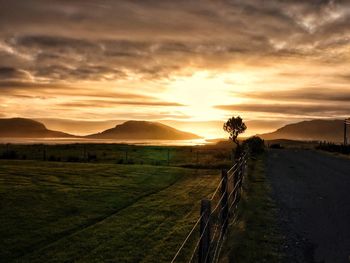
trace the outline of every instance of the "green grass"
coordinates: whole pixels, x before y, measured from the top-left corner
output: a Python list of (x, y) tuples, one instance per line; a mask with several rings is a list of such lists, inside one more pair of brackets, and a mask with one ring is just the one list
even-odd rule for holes
[(219, 180), (219, 173), (215, 170), (198, 170), (173, 167), (142, 165), (124, 165), (97, 163), (76, 163), (6, 160), (1, 160), (0, 165), (0, 256), (1, 262), (155, 262), (169, 262), (199, 214), (199, 201), (213, 191)]
[(227, 167), (231, 164), (230, 157), (231, 150), (223, 147), (203, 146), (146, 146), (134, 145), (112, 144), (80, 144), (46, 145), (35, 144), (31, 145), (12, 144), (8, 145), (4, 144), (0, 144), (0, 159), (41, 160), (65, 162), (80, 162), (126, 164), (145, 164), (161, 166), (173, 166), (195, 168), (214, 168)]
[(221, 259), (221, 262), (237, 262), (241, 263), (270, 262), (282, 262), (283, 255), (280, 251), (280, 246), (282, 238), (277, 228), (277, 222), (276, 207), (273, 201), (270, 197), (270, 187), (266, 181), (264, 155), (257, 157), (257, 160), (250, 161), (248, 173), (243, 184), (243, 189), (242, 198), (239, 205), (237, 222), (230, 227), (228, 233)]

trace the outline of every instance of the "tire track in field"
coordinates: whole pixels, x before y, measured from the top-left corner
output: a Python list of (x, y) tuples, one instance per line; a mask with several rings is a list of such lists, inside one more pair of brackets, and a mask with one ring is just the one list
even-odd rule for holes
[(25, 252), (21, 254), (18, 258), (13, 260), (17, 261), (21, 258), (29, 256), (31, 254), (51, 246), (56, 243), (70, 236), (74, 235), (102, 222), (116, 215), (134, 204), (147, 197), (164, 190), (170, 187), (179, 181), (183, 179), (184, 176), (180, 176), (178, 179), (166, 186), (150, 192), (144, 195), (142, 195), (132, 201), (119, 209), (105, 215), (97, 218), (70, 230), (64, 231), (58, 234), (53, 238), (48, 239), (41, 241), (34, 245)]
[(118, 185), (107, 187), (102, 187), (104, 186), (99, 187), (87, 185), (77, 185), (72, 183), (68, 183), (54, 182), (47, 180), (43, 179), (37, 180), (36, 179), (34, 183), (32, 180), (26, 180), (28, 181), (22, 180), (12, 180), (11, 178), (7, 179), (3, 178), (5, 179), (0, 179), (0, 182), (6, 183), (6, 185), (27, 187), (27, 186), (31, 187), (40, 186), (60, 188), (65, 187), (63, 186), (69, 187), (73, 189), (90, 190), (103, 190), (112, 191), (116, 190), (117, 187), (121, 187)]
[[(141, 229), (148, 229), (147, 232), (151, 236), (160, 232), (170, 224), (172, 227), (168, 230), (173, 232), (173, 227), (176, 227), (178, 220), (174, 221), (172, 217), (162, 219), (155, 224), (152, 220), (148, 220), (148, 216), (158, 215), (158, 201), (165, 197), (173, 197), (177, 200), (175, 193), (182, 199), (181, 195), (188, 194), (190, 188), (190, 195), (202, 195), (200, 189), (207, 188), (208, 184), (208, 179), (212, 178), (213, 172), (211, 171), (210, 175), (196, 177), (193, 173), (187, 176), (183, 176), (168, 186), (146, 195), (114, 214), (81, 230), (66, 236), (35, 251), (34, 250), (32, 255), (28, 254), (27, 261), (45, 262), (45, 259), (50, 258), (57, 253), (61, 253), (63, 242), (72, 243), (74, 247), (63, 253), (63, 259), (76, 262), (94, 261), (93, 259), (104, 257), (108, 257), (109, 253), (104, 253), (107, 248), (113, 247), (112, 257), (116, 257), (125, 250), (129, 251), (128, 247), (132, 242), (126, 242), (125, 240), (133, 240), (133, 232), (137, 233)], [(146, 235), (142, 240), (142, 250), (151, 251), (159, 245), (154, 243), (159, 240), (155, 240)], [(109, 229), (118, 236), (112, 235), (114, 237), (120, 238), (125, 242), (114, 244)], [(138, 214), (135, 219), (135, 211), (143, 210), (144, 207), (148, 211), (141, 211), (146, 214), (139, 219)], [(89, 237), (93, 238), (97, 233), (98, 237), (92, 240), (92, 246), (89, 242)], [(184, 187), (183, 182), (190, 182), (191, 187)], [(120, 221), (121, 217), (125, 219), (125, 215), (130, 218), (125, 221)], [(138, 249), (135, 253), (139, 255), (141, 253)], [(213, 184), (217, 185), (214, 179)], [(180, 189), (181, 193), (175, 190)], [(83, 242), (80, 247), (79, 242)], [(195, 199), (199, 201), (200, 197)], [(66, 237), (68, 240), (63, 241)], [(197, 184), (201, 181), (201, 185)], [(94, 228), (98, 223), (99, 225)]]
[[(178, 181), (168, 189), (165, 189), (143, 199), (124, 210), (119, 216), (133, 217), (134, 211), (142, 211), (137, 215), (141, 217), (134, 221), (124, 224), (124, 227), (119, 226), (124, 232), (117, 237), (127, 241), (122, 244), (115, 244), (112, 240), (108, 240), (95, 247), (83, 257), (79, 257), (75, 259), (78, 262), (87, 262), (100, 256), (110, 255), (108, 247), (114, 246), (115, 250), (114, 258), (103, 258), (103, 261), (122, 262), (153, 262), (156, 257), (158, 262), (169, 262), (173, 254), (173, 250), (177, 249), (179, 244), (183, 241), (183, 236), (187, 235), (197, 218), (200, 204), (200, 199), (210, 195), (219, 181), (213, 178), (213, 174), (218, 175), (220, 173), (211, 171), (210, 174), (196, 176), (186, 177)], [(173, 209), (168, 210), (172, 205), (168, 198), (177, 200), (176, 203), (181, 204), (184, 200), (192, 199), (196, 203), (191, 203), (189, 210), (182, 215), (180, 210), (174, 214), (167, 215), (167, 213), (174, 213)], [(133, 245), (130, 248), (130, 244), (134, 244), (135, 240), (139, 240), (140, 236), (133, 237), (134, 233), (138, 233), (145, 230), (148, 234), (142, 235), (142, 245)], [(156, 215), (161, 217), (165, 217), (154, 223), (151, 218)], [(130, 251), (133, 255), (131, 260), (125, 255), (126, 251)], [(187, 229), (184, 233), (180, 233), (178, 228), (180, 224), (185, 229)], [(170, 255), (163, 251), (171, 251)], [(105, 222), (108, 224), (113, 224), (113, 222)], [(147, 220), (149, 216), (152, 220)]]
[(47, 180), (43, 179), (37, 180), (36, 179), (34, 183), (32, 180), (24, 181), (26, 180), (19, 180), (17, 181), (9, 179), (0, 179), (0, 182), (3, 182), (7, 184), (5, 185), (28, 187), (26, 186), (32, 187), (37, 186), (54, 187), (59, 189), (65, 186), (70, 187), (71, 189), (92, 190), (99, 190), (114, 191), (121, 185), (117, 185), (108, 187), (102, 187), (104, 186), (99, 187), (87, 185), (77, 185), (72, 183), (54, 182)]

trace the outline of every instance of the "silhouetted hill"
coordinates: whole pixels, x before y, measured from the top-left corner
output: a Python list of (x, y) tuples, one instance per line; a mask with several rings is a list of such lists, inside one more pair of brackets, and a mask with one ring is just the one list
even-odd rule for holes
[(166, 125), (159, 123), (155, 122), (139, 121), (128, 121), (122, 124), (117, 125), (113, 128), (104, 131), (100, 133), (94, 134), (87, 136), (87, 138), (102, 139), (112, 139), (135, 140), (149, 140), (147, 139), (156, 140), (182, 140), (197, 139), (202, 138), (197, 135), (190, 133), (181, 131)]
[(62, 138), (73, 137), (75, 136), (65, 133), (56, 131), (48, 130), (42, 123), (30, 119), (20, 118), (11, 118), (7, 119), (0, 119), (0, 137), (4, 137), (11, 138), (15, 137), (18, 138)]
[(278, 129), (271, 133), (257, 135), (266, 140), (284, 139), (299, 140), (305, 140), (309, 141), (316, 140), (320, 141), (341, 142), (343, 141), (343, 120), (313, 120), (309, 121), (303, 121), (298, 123), (290, 124)]

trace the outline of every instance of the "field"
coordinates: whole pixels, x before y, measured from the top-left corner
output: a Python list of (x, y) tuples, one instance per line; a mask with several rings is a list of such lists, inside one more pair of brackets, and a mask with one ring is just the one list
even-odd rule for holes
[(167, 166), (138, 164), (130, 165), (111, 163), (56, 162), (31, 160), (0, 160), (0, 258), (2, 262), (152, 262), (169, 262), (198, 216), (200, 199), (211, 194), (219, 181), (219, 170), (193, 169)]
[(231, 164), (231, 151), (229, 147), (225, 147), (213, 145), (199, 146), (148, 146), (120, 144), (79, 144), (51, 145), (35, 144), (31, 145), (11, 144), (0, 144), (0, 159), (33, 160), (42, 160), (60, 162), (77, 162), (100, 163), (129, 164), (146, 164), (158, 166), (166, 165), (183, 167), (198, 168), (214, 168), (229, 167)]

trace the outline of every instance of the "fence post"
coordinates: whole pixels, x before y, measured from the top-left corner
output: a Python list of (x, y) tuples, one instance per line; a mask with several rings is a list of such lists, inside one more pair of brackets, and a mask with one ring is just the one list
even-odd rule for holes
[(245, 158), (243, 159), (242, 170), (242, 179), (244, 176), (247, 162), (247, 159)]
[(347, 143), (347, 121), (345, 118), (344, 123), (344, 144), (346, 147)]
[(239, 169), (238, 186), (237, 192), (238, 194), (237, 202), (239, 202), (241, 198), (241, 194), (243, 181), (244, 172), (245, 164), (245, 158), (241, 158), (239, 165), (240, 166)]
[(239, 163), (240, 165), (240, 160), (238, 158), (234, 160), (236, 161), (235, 162), (236, 166), (233, 178), (233, 184), (234, 194), (233, 192), (234, 200), (234, 208), (237, 204), (239, 199), (238, 193), (239, 191), (238, 187), (239, 188), (240, 169)]
[(222, 170), (222, 175), (221, 194), (222, 198), (221, 199), (221, 210), (220, 217), (222, 229), (222, 236), (224, 236), (224, 234), (226, 231), (228, 223), (227, 216), (228, 218), (228, 197), (227, 188), (227, 172), (226, 170)]
[(210, 257), (209, 253), (210, 253), (209, 249), (210, 245), (210, 235), (211, 224), (210, 220), (211, 208), (211, 201), (207, 199), (205, 199), (201, 201), (201, 218), (202, 216), (200, 223), (200, 237), (201, 237), (199, 245), (198, 258), (198, 263), (205, 263), (210, 262)]
[(240, 189), (242, 185), (242, 183), (244, 172), (244, 162), (245, 162), (244, 158), (242, 158), (241, 162), (240, 166), (241, 164), (240, 171)]

